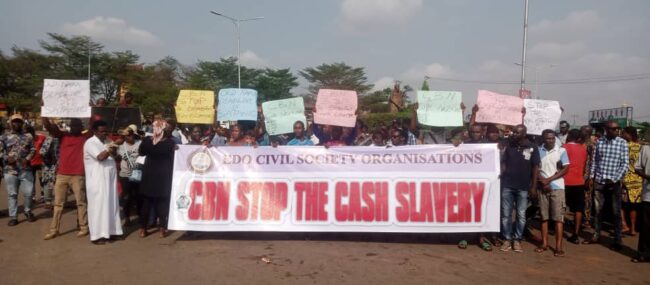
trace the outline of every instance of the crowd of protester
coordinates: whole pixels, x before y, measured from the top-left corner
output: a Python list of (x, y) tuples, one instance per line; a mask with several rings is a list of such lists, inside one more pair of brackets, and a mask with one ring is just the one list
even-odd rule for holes
[[(121, 237), (123, 226), (131, 226), (136, 215), (139, 237), (145, 238), (157, 227), (160, 237), (168, 236), (167, 225), (173, 170), (174, 152), (178, 144), (201, 145), (216, 147), (229, 146), (253, 147), (264, 146), (320, 146), (325, 147), (350, 146), (397, 147), (404, 145), (435, 144), (470, 144), (493, 143), (498, 145), (501, 158), (501, 233), (479, 233), (476, 242), (483, 250), (490, 251), (494, 245), (502, 251), (523, 252), (522, 241), (527, 235), (536, 240), (537, 246), (533, 251), (541, 254), (551, 249), (556, 257), (564, 257), (563, 234), (568, 231), (567, 241), (576, 244), (592, 244), (605, 242), (601, 237), (606, 207), (611, 208), (614, 240), (608, 245), (614, 250), (621, 250), (623, 235), (639, 236), (638, 253), (631, 261), (648, 262), (650, 248), (650, 146), (642, 145), (633, 126), (622, 129), (616, 121), (610, 121), (601, 129), (588, 126), (573, 128), (564, 120), (559, 125), (559, 132), (548, 129), (539, 136), (528, 135), (525, 125), (507, 126), (474, 122), (479, 107), (473, 106), (468, 125), (454, 129), (419, 126), (415, 109), (410, 119), (382, 122), (369, 126), (359, 119), (355, 127), (349, 128), (297, 121), (293, 126), (293, 133), (271, 136), (265, 130), (263, 113), (259, 115), (258, 121), (227, 125), (179, 125), (173, 119), (147, 118), (140, 127), (132, 125), (110, 135), (107, 123), (101, 120), (91, 120), (89, 130), (84, 130), (82, 120), (72, 118), (66, 126), (43, 117), (42, 123), (47, 135), (36, 133), (32, 124), (25, 124), (21, 114), (10, 117), (9, 128), (0, 137), (0, 155), (8, 201), (9, 227), (18, 225), (18, 194), (22, 192), (24, 214), (28, 222), (37, 221), (32, 211), (35, 202), (42, 203), (52, 214), (49, 230), (44, 236), (45, 241), (60, 236), (62, 216), (68, 193), (72, 193), (76, 201), (78, 238), (89, 235), (92, 242), (98, 244)], [(541, 237), (535, 236), (529, 229), (538, 216), (540, 221)], [(34, 200), (35, 183), (39, 183), (43, 200)], [(554, 244), (548, 241), (549, 230), (555, 233)], [(461, 240), (457, 246), (467, 248), (468, 240)]]

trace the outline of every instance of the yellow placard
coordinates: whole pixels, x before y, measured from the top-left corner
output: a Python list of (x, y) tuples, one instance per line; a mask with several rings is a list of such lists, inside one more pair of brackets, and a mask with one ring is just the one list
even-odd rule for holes
[(214, 103), (215, 99), (214, 92), (205, 90), (181, 90), (178, 97), (175, 108), (176, 112), (177, 122), (182, 123), (207, 124), (213, 124), (215, 113)]

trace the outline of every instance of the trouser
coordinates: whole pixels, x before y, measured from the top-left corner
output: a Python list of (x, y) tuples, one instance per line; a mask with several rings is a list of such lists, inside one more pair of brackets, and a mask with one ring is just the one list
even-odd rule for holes
[(131, 215), (131, 211), (134, 205), (136, 208), (136, 214), (140, 214), (142, 207), (142, 199), (139, 194), (139, 183), (130, 181), (128, 177), (118, 177), (122, 188), (122, 192), (120, 204), (122, 205), (124, 217), (125, 219), (129, 219)]
[(15, 175), (8, 172), (4, 173), (5, 187), (8, 194), (8, 201), (9, 215), (12, 219), (16, 219), (18, 207), (17, 203), (18, 191), (22, 192), (24, 199), (24, 212), (28, 214), (31, 210), (32, 198), (34, 187), (34, 178), (30, 169), (26, 170), (20, 171)]
[(32, 178), (33, 184), (32, 199), (35, 199), (36, 193), (36, 186), (37, 180), (40, 184), (40, 179), (37, 179), (41, 170), (41, 165), (35, 165), (37, 166), (32, 165), (31, 167), (31, 171), (33, 179)]
[(640, 227), (639, 228), (639, 233), (638, 250), (640, 255), (646, 258), (650, 258), (650, 202), (642, 202), (640, 208), (640, 212), (638, 217), (640, 218), (639, 223)]
[(144, 196), (143, 199), (142, 209), (141, 210), (139, 220), (141, 228), (147, 228), (149, 221), (149, 215), (152, 208), (155, 208), (155, 211), (159, 218), (160, 223), (160, 227), (166, 229), (168, 221), (169, 209), (170, 197), (154, 197)]
[(594, 226), (594, 239), (598, 239), (600, 235), (602, 225), (604, 205), (607, 198), (612, 202), (612, 212), (614, 220), (615, 232), (615, 244), (622, 244), (622, 231), (621, 208), (621, 185), (620, 181), (615, 183), (607, 184), (594, 183), (593, 201), (592, 214)]
[[(522, 240), (523, 236), (523, 232), (526, 224), (526, 212), (528, 200), (528, 191), (525, 189), (516, 189), (504, 187), (502, 191), (501, 210), (501, 232), (504, 239), (508, 241), (513, 240)], [(514, 236), (513, 233), (512, 213), (514, 208), (516, 211), (516, 218), (514, 232)]]
[(52, 202), (53, 198), (53, 192), (55, 184), (56, 179), (56, 175), (57, 165), (43, 165), (41, 172), (40, 182), (43, 192), (45, 202)]
[(72, 189), (75, 196), (77, 207), (78, 222), (80, 231), (88, 231), (88, 226), (86, 201), (85, 178), (84, 176), (70, 175), (57, 175), (54, 190), (53, 218), (50, 227), (50, 232), (58, 232), (60, 228), (60, 222), (64, 204), (67, 199), (67, 193), (68, 187)]

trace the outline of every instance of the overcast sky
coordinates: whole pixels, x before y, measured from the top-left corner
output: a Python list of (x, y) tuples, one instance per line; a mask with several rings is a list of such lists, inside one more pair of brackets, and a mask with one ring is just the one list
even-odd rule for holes
[[(463, 92), (464, 100), (469, 107), (474, 103), (478, 88), (515, 96), (520, 84), (469, 83), (440, 80), (435, 77), (477, 81), (519, 82), (521, 69), (513, 63), (521, 61), (524, 0), (327, 0), (314, 1), (296, 0), (224, 0), (220, 1), (124, 0), (99, 1), (1, 0), (0, 5), (0, 50), (7, 53), (12, 46), (38, 49), (38, 40), (46, 39), (46, 32), (90, 36), (109, 50), (132, 50), (140, 55), (143, 63), (152, 63), (170, 54), (185, 64), (237, 55), (233, 23), (209, 13), (213, 9), (233, 17), (244, 18), (263, 16), (263, 20), (243, 23), (241, 29), (242, 61), (244, 65), (254, 67), (290, 68), (297, 75), (298, 70), (323, 63), (344, 62), (350, 65), (365, 67), (369, 80), (379, 89), (391, 86), (396, 79), (419, 89), (425, 76), (433, 77), (429, 81), (432, 90), (455, 90)], [(540, 81), (611, 77), (650, 73), (650, 0), (530, 0), (527, 84), (534, 96), (559, 101), (565, 108), (565, 119), (585, 124), (588, 110), (621, 106), (625, 103), (634, 106), (636, 119), (650, 121), (650, 78), (639, 80), (567, 85), (535, 84), (535, 76)], [(301, 79), (301, 86), (294, 91), (299, 94), (307, 92), (305, 82)]]

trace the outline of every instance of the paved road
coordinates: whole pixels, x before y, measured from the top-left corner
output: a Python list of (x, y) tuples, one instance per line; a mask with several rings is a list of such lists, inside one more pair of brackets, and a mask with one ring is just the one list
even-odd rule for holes
[[(202, 233), (191, 235), (178, 231), (163, 240), (155, 234), (140, 239), (134, 227), (126, 228), (130, 234), (125, 240), (103, 245), (92, 245), (87, 238), (75, 238), (75, 210), (68, 209), (62, 220), (62, 236), (50, 241), (41, 240), (49, 225), (51, 213), (40, 207), (34, 210), (39, 219), (36, 223), (27, 223), (22, 215), (19, 226), (8, 228), (6, 214), (0, 220), (0, 284), (248, 284), (340, 284), (450, 284), (650, 284), (650, 264), (634, 264), (629, 261), (637, 238), (625, 237), (625, 251), (616, 253), (601, 245), (566, 245), (567, 257), (557, 258), (549, 251), (540, 255), (533, 252), (534, 244), (524, 243), (524, 253), (485, 252), (473, 244), (466, 250), (457, 249), (455, 236), (388, 234), (223, 233)], [(0, 208), (6, 213), (6, 192), (1, 190)]]

